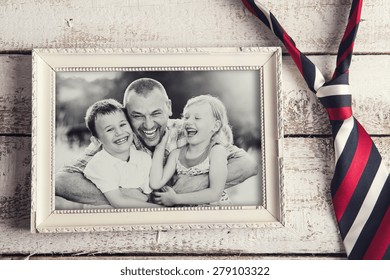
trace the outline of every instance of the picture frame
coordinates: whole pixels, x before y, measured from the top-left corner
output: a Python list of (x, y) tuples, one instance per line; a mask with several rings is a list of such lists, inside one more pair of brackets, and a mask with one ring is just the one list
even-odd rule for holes
[[(152, 49), (33, 49), (32, 56), (32, 181), (31, 231), (35, 233), (111, 231), (134, 230), (203, 229), (216, 228), (250, 228), (267, 227), (276, 228), (284, 226), (283, 135), (281, 85), (281, 49), (277, 47), (253, 48), (180, 48)], [(190, 80), (194, 80), (191, 73), (200, 73), (212, 81), (215, 75), (220, 73), (226, 84), (228, 79), (223, 77), (233, 74), (237, 75), (246, 74), (256, 77), (257, 83), (250, 85), (255, 93), (251, 98), (256, 98), (255, 107), (259, 109), (259, 115), (255, 114), (257, 128), (260, 132), (258, 145), (259, 181), (254, 185), (260, 192), (257, 205), (211, 205), (156, 208), (123, 208), (78, 210), (74, 209), (56, 209), (55, 200), (55, 178), (58, 167), (58, 160), (64, 153), (59, 152), (57, 139), (60, 132), (59, 126), (60, 102), (61, 81), (66, 79), (70, 73), (83, 76), (89, 76), (134, 73), (139, 75), (152, 72), (162, 73), (174, 80), (178, 74), (190, 74)], [(238, 79), (235, 83), (240, 87), (242, 81)]]

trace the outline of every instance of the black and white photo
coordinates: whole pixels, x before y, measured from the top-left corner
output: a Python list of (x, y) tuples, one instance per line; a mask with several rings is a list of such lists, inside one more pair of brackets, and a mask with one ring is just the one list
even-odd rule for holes
[[(55, 209), (77, 209), (117, 207), (121, 208), (140, 207), (154, 207), (157, 201), (163, 206), (188, 205), (260, 205), (262, 183), (258, 174), (261, 156), (261, 139), (260, 126), (261, 120), (259, 88), (260, 78), (258, 71), (163, 71), (159, 72), (57, 72), (56, 77), (56, 182), (57, 204)], [(175, 162), (174, 174), (157, 179), (153, 171), (149, 183), (148, 172), (162, 150), (161, 164)], [(211, 146), (215, 146), (213, 153), (221, 146), (227, 151), (214, 160), (222, 163), (225, 167), (211, 166), (216, 168), (214, 178), (209, 178)], [(90, 115), (94, 105), (93, 130), (88, 127), (88, 107)], [(220, 189), (213, 192), (201, 190), (210, 188), (210, 182), (218, 182)], [(229, 161), (233, 163), (229, 174), (223, 174)], [(107, 191), (118, 192), (119, 199), (115, 197)], [(115, 149), (123, 150), (125, 154), (115, 153)], [(176, 203), (175, 198), (185, 202)], [(162, 148), (161, 140), (166, 141)], [(153, 183), (153, 192), (149, 185)], [(180, 194), (192, 194), (181, 197)], [(123, 113), (120, 107), (123, 103)], [(181, 161), (177, 159), (180, 153)], [(211, 197), (217, 197), (213, 202)], [(67, 200), (80, 203), (72, 203)]]
[(126, 229), (144, 225), (229, 223), (268, 222), (281, 215), (279, 196), (281, 171), (278, 156), (281, 141), (279, 87), (280, 49), (263, 50), (201, 49), (185, 52), (172, 50), (167, 53), (135, 53), (131, 51), (114, 55), (103, 50), (81, 54), (76, 50), (61, 52), (38, 50), (41, 56), (35, 56), (34, 107), (33, 147), (40, 151), (35, 155), (36, 163), (33, 176), (33, 193), (38, 211), (33, 222), (39, 232), (51, 231), (53, 222), (60, 231), (67, 227), (79, 230), (115, 228)]

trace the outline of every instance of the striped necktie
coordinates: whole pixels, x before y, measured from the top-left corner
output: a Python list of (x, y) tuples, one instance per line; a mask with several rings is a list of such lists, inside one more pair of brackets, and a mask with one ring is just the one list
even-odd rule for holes
[(259, 0), (242, 0), (246, 7), (266, 25), (284, 44), (305, 80), (310, 90), (314, 92), (327, 110), (331, 125), (334, 142), (336, 163), (334, 176), (331, 183), (331, 192), (334, 210), (343, 242), (349, 259), (390, 259), (390, 213), (389, 209), (390, 195), (390, 176), (377, 149), (369, 136), (362, 126), (352, 115), (351, 100), (351, 94), (349, 88), (349, 67), (351, 63), (353, 47), (360, 19), (363, 0), (353, 0), (346, 29), (338, 50), (336, 68), (333, 76), (327, 83), (324, 77), (317, 67), (303, 54), (298, 50), (293, 40), (285, 31), (270, 11), (262, 5)]

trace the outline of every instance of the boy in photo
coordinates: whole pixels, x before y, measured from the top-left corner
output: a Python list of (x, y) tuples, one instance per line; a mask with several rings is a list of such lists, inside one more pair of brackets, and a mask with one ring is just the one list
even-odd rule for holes
[(117, 208), (148, 207), (159, 207), (158, 205), (147, 202), (150, 194), (152, 191), (149, 186), (149, 173), (151, 165), (151, 158), (147, 153), (136, 150), (133, 144), (133, 132), (127, 119), (124, 107), (118, 101), (111, 99), (107, 99), (96, 102), (88, 108), (85, 118), (86, 124), (92, 135), (91, 140), (102, 145), (102, 150), (95, 154), (85, 167), (84, 176), (94, 183), (102, 192), (109, 202), (112, 207)]

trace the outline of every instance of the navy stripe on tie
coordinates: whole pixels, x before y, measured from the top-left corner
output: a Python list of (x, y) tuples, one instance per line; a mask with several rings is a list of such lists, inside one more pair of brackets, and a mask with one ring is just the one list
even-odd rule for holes
[(355, 11), (355, 9), (356, 9), (359, 2), (360, 1), (357, 1), (355, 0), (351, 5), (349, 17), (349, 20)]
[(336, 164), (334, 176), (331, 183), (331, 193), (332, 197), (334, 197), (338, 189), (345, 177), (348, 171), (353, 158), (354, 158), (355, 152), (357, 148), (359, 135), (358, 132), (358, 127), (356, 119), (354, 119), (354, 126), (350, 134), (346, 143), (345, 147), (340, 156)]
[(342, 126), (344, 122), (344, 120), (333, 120), (335, 121), (331, 121), (332, 131), (333, 138), (335, 137)]
[(351, 52), (347, 55), (345, 56), (343, 61), (339, 64), (335, 70), (335, 72), (337, 75), (341, 75), (346, 72), (347, 72), (350, 66), (353, 52)]
[(388, 176), (387, 180), (379, 196), (374, 208), (362, 230), (356, 243), (349, 256), (350, 259), (362, 259), (379, 227), (384, 216), (387, 210), (389, 205), (390, 195), (390, 176)]
[(388, 246), (383, 258), (385, 260), (390, 260), (390, 243), (389, 246)]
[(381, 162), (381, 157), (375, 146), (372, 146), (369, 159), (360, 179), (357, 185), (353, 195), (342, 217), (339, 222), (340, 232), (343, 239), (344, 239), (352, 225), (358, 213), (365, 198), (374, 179), (376, 175)]
[(352, 99), (350, 94), (346, 95), (343, 95), (331, 96), (319, 98), (321, 102), (324, 106), (326, 108), (333, 108), (350, 107), (351, 105)]
[(348, 85), (349, 83), (349, 77), (348, 73), (344, 73), (344, 74), (338, 76), (334, 79), (332, 79), (326, 83), (325, 82), (324, 86), (333, 85)]
[(316, 90), (314, 88), (316, 71), (315, 66), (306, 56), (302, 55), (300, 56), (302, 65), (303, 76), (308, 86), (312, 92), (315, 92)]
[(253, 11), (255, 12), (257, 17), (269, 28), (270, 28), (270, 24), (267, 17), (264, 14), (257, 6), (253, 1), (244, 1), (251, 6)]
[[(358, 26), (359, 25), (355, 26), (347, 37), (340, 43), (339, 50), (340, 51), (343, 53), (343, 52), (347, 51), (354, 42), (358, 30)], [(351, 51), (352, 53), (352, 50)]]
[[(270, 13), (270, 17), (273, 29), (274, 34), (284, 43), (284, 30), (281, 26), (277, 20), (273, 15), (274, 14)], [(294, 45), (295, 47), (295, 43), (291, 38), (291, 41)]]
[[(339, 49), (339, 53), (343, 53), (349, 52), (343, 59), (342, 61), (337, 60), (337, 63), (336, 72), (340, 75), (346, 72), (349, 68), (351, 63), (352, 55), (352, 49), (350, 49), (350, 48), (354, 41), (357, 33), (358, 27), (359, 26), (355, 26), (351, 32), (340, 45)], [(340, 59), (339, 56), (338, 59)]]

